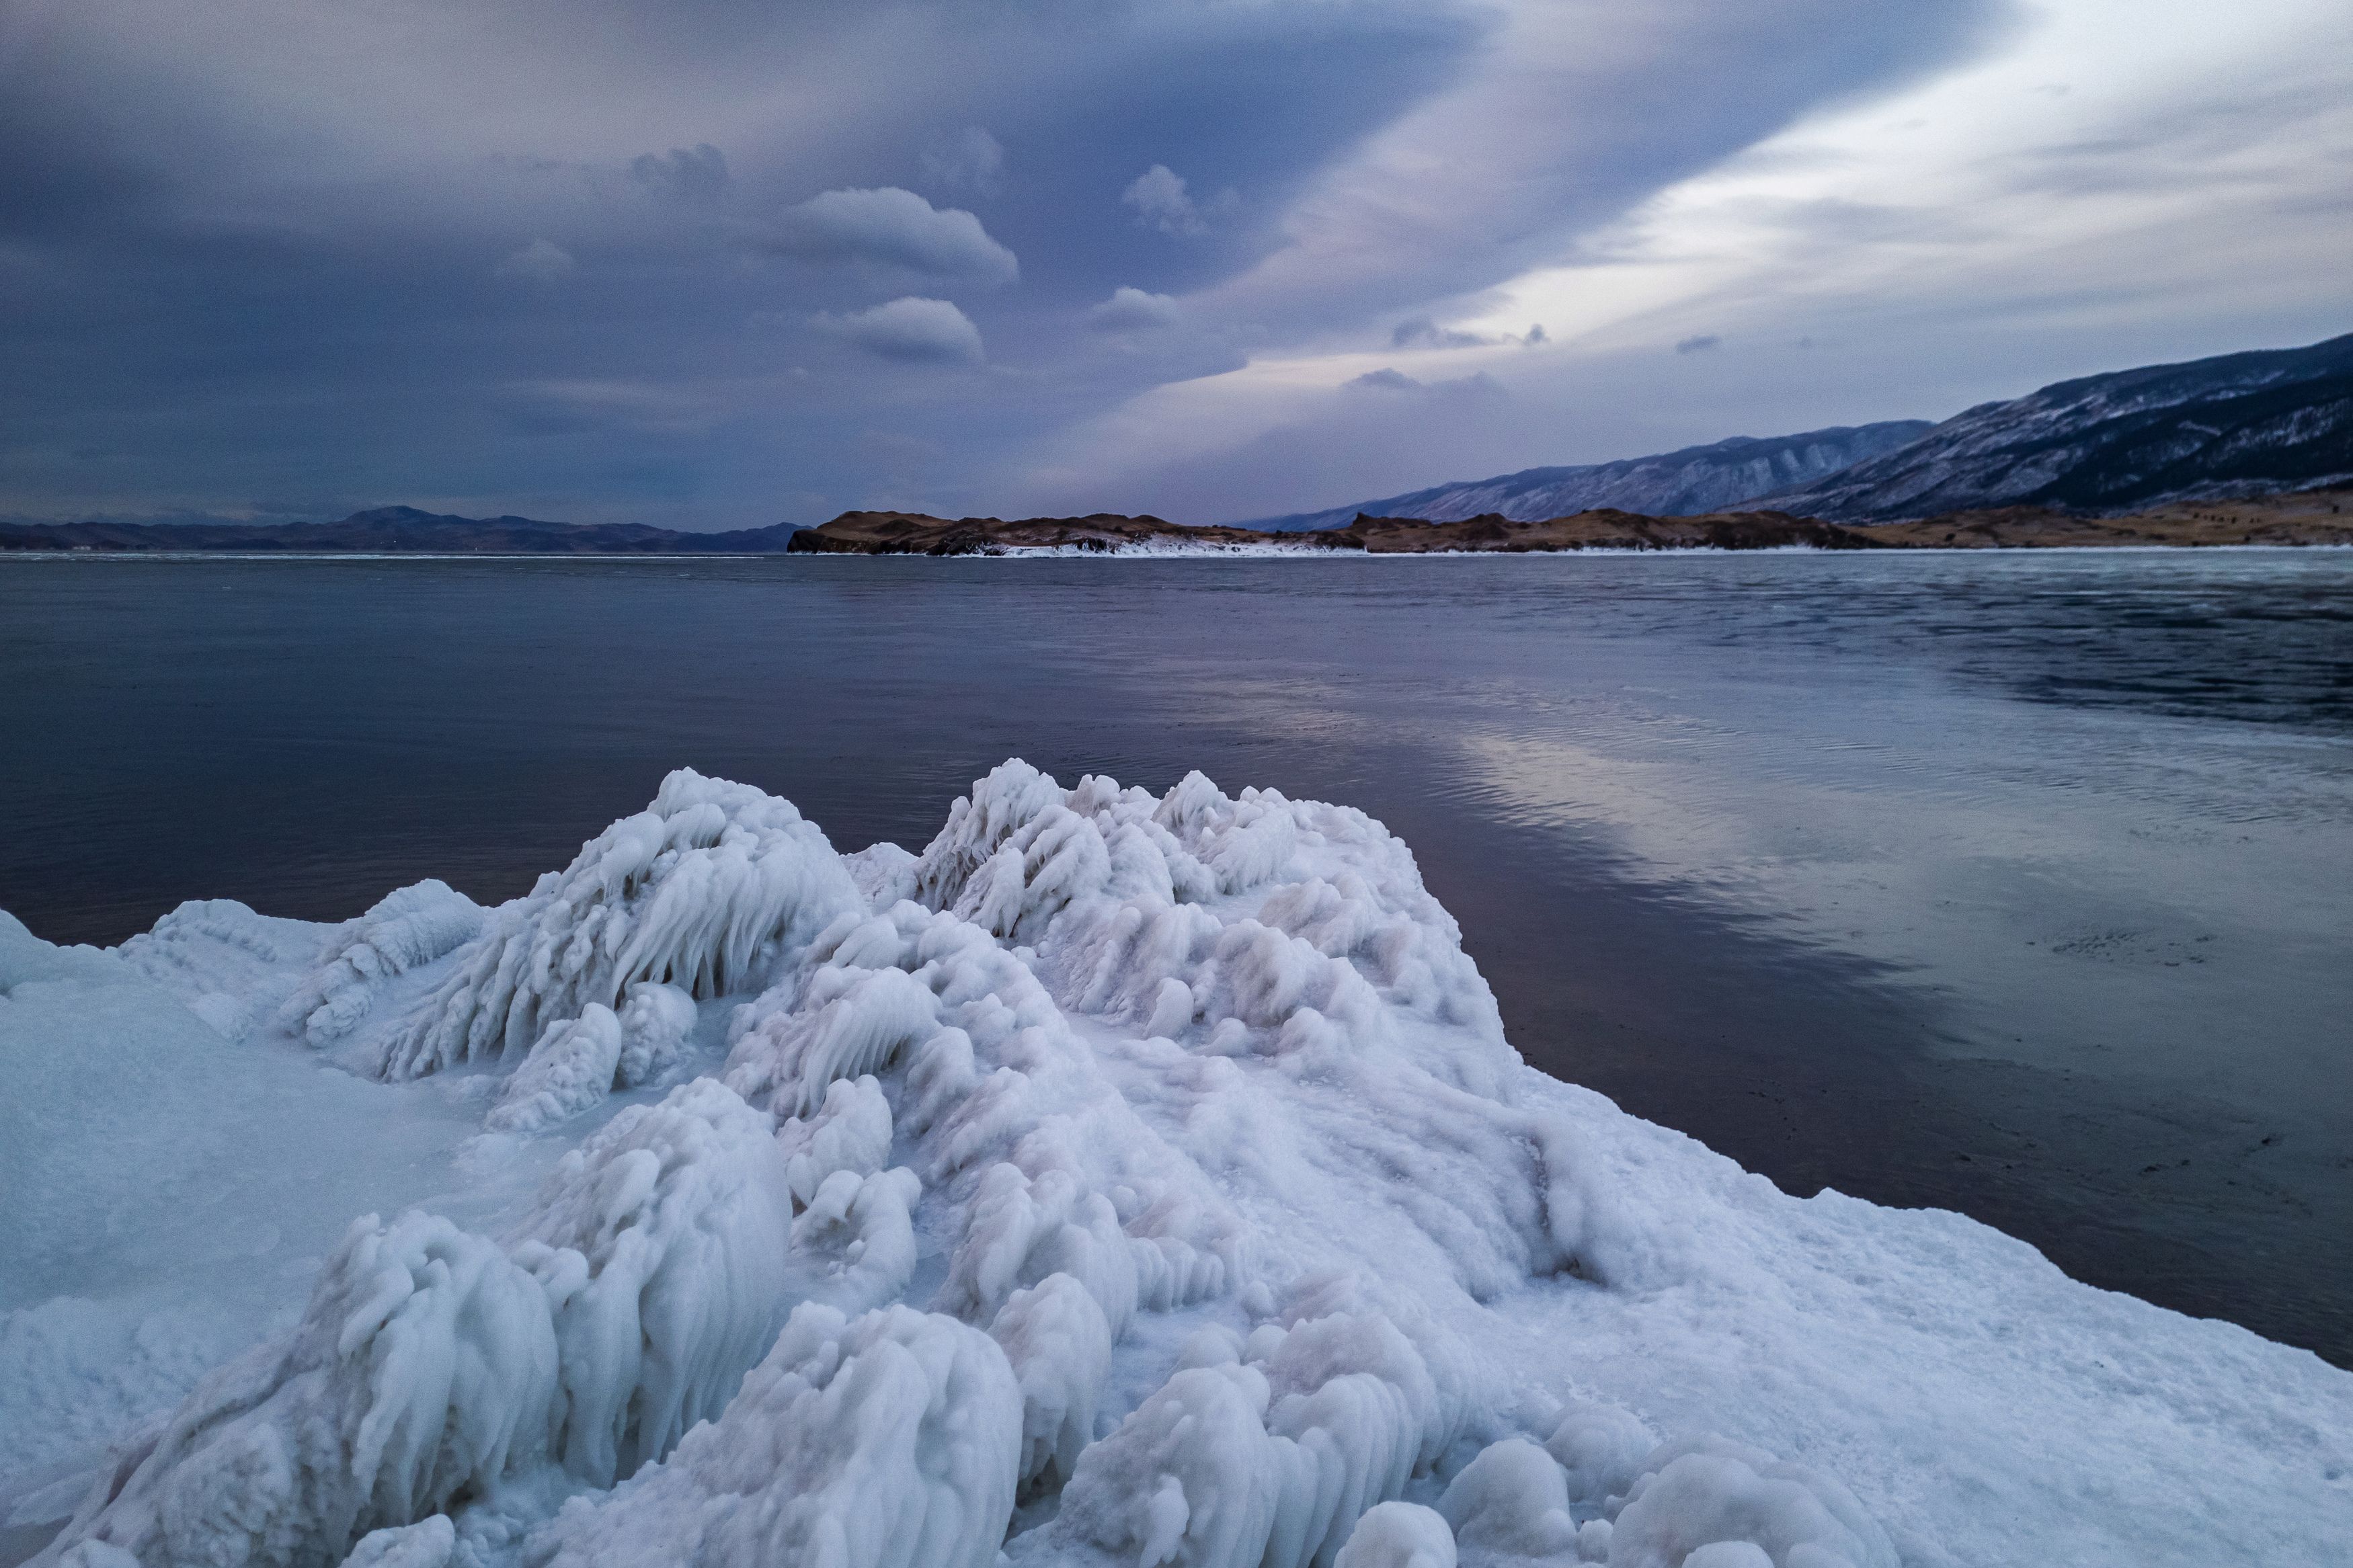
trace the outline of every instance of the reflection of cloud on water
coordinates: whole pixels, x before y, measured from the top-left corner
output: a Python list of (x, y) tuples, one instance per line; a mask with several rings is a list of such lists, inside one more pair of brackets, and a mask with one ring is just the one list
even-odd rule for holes
[[(2014, 706), (1947, 698), (1934, 715), (1911, 714), (1901, 744), (1870, 742), (1860, 731), (1904, 716), (1848, 710), (1817, 726), (1784, 691), (1782, 710), (1745, 722), (1677, 715), (1663, 724), (1604, 722), (1574, 738), (1477, 731), (1461, 742), (1464, 803), (1517, 826), (1573, 836), (1606, 847), (1629, 879), (1819, 948), (1838, 952), (1952, 998), (1975, 1049), (2081, 1067), (2220, 1078), (2311, 1068), (2328, 1031), (2312, 1015), (2312, 976), (2340, 893), (2343, 859), (2286, 824), (2236, 823), (2215, 832), (2179, 775), (2198, 738), (2185, 725), (2168, 763), (2155, 745), (2129, 763), (2106, 716), (2019, 715)], [(2103, 756), (2114, 772), (2097, 782), (2088, 764)]]
[(1894, 825), (1877, 820), (1888, 808), (1855, 789), (1726, 773), (1727, 757), (1708, 757), (1688, 734), (1668, 742), (1689, 751), (1673, 761), (1611, 753), (1567, 741), (1485, 732), (1465, 739), (1466, 790), (1482, 794), (1504, 820), (1527, 826), (1599, 836), (1621, 858), (1625, 874), (1666, 892), (1722, 904), (1727, 913), (1771, 921), (1789, 935), (1885, 959), (1907, 959), (1874, 940), (1921, 891), (1922, 870), (1893, 849)]

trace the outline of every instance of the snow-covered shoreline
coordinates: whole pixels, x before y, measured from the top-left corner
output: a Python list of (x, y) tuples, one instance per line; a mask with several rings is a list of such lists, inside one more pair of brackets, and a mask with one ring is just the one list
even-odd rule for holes
[[(784, 801), (685, 772), (522, 899), (486, 911), (437, 883), (402, 890), (342, 927), (270, 920), (230, 903), (189, 904), (118, 951), (57, 950), (0, 919), (0, 1040), (13, 1084), (0, 1150), (16, 1275), (0, 1315), (0, 1518), (26, 1530), (74, 1512), (41, 1562), (480, 1564), (694, 1562), (1328, 1563), (1889, 1564), (2323, 1561), (2353, 1532), (2353, 1377), (2298, 1351), (2069, 1281), (2029, 1247), (1954, 1215), (1788, 1195), (1689, 1140), (1525, 1067), (1504, 1040), (1492, 995), (1402, 844), (1361, 813), (1188, 778), (1161, 798), (1091, 777), (1068, 789), (1014, 762), (976, 784), (921, 857), (884, 845), (845, 858)], [(308, 1162), (312, 1190), (269, 1198), (251, 1184)], [(145, 1421), (91, 1474), (123, 1418)]]

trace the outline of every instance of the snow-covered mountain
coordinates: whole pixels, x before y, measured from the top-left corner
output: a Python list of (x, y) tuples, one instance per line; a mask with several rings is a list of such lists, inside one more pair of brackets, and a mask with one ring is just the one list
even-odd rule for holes
[(1477, 481), (1459, 482), (1325, 510), (1256, 521), (1241, 525), (1278, 531), (1345, 527), (1359, 512), (1451, 522), (1493, 512), (1515, 521), (1541, 520), (1604, 507), (1656, 516), (1693, 516), (1735, 506), (1767, 492), (1826, 476), (1902, 447), (1933, 427), (1928, 421), (1898, 420), (1852, 427), (1835, 427), (1770, 438), (1736, 437), (1672, 452), (1594, 465), (1540, 468)]
[(2242, 353), (2184, 363), (2144, 367), (2055, 384), (2021, 398), (1974, 406), (1897, 449), (1773, 492), (1770, 506), (1841, 521), (1893, 521), (1978, 508), (2025, 504), (2112, 515), (2176, 500), (2244, 495), (2353, 480), (2353, 334), (2299, 349)]

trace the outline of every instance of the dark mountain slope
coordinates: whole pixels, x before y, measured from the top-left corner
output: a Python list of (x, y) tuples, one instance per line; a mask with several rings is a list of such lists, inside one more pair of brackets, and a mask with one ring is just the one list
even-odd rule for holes
[(1835, 472), (1900, 446), (1932, 428), (1927, 421), (1902, 420), (1852, 427), (1836, 427), (1771, 438), (1737, 437), (1672, 452), (1594, 465), (1539, 468), (1479, 481), (1459, 482), (1318, 512), (1294, 514), (1235, 525), (1273, 531), (1345, 527), (1358, 513), (1451, 521), (1492, 514), (1516, 521), (1544, 520), (1588, 510), (1613, 510), (1658, 516), (1695, 515), (1723, 510), (1772, 489)]
[(1886, 521), (2023, 504), (2109, 516), (2179, 500), (2252, 495), (2353, 479), (2353, 334), (2300, 349), (2238, 353), (2179, 364), (2146, 367), (2056, 384), (2021, 398), (1972, 407), (1898, 449), (1770, 494), (1780, 510), (1853, 521)]

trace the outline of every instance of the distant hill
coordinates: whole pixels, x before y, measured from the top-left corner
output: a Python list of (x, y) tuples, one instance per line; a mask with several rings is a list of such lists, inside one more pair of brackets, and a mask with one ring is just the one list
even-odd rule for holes
[(642, 524), (569, 524), (508, 515), (485, 520), (429, 513), (411, 507), (385, 507), (356, 512), (340, 521), (269, 524), (0, 523), (0, 550), (158, 552), (518, 554), (679, 554), (782, 552), (797, 528), (791, 524), (714, 533), (678, 531)]
[(1602, 509), (1659, 516), (1686, 516), (1720, 512), (1770, 491), (1836, 472), (1903, 446), (1933, 428), (1930, 421), (1898, 420), (1852, 427), (1836, 427), (1771, 438), (1737, 437), (1664, 454), (1583, 466), (1538, 468), (1483, 480), (1459, 482), (1326, 510), (1260, 520), (1235, 525), (1278, 532), (1345, 527), (1359, 513), (1452, 522), (1492, 513), (1514, 521), (1536, 521)]
[(2028, 506), (2109, 517), (2175, 502), (2249, 496), (2353, 481), (2353, 334), (2304, 348), (2236, 353), (2184, 363), (2145, 367), (2058, 383), (2021, 398), (1974, 406), (1897, 449), (1770, 493), (1768, 504), (1784, 510), (1849, 521), (1883, 521), (1991, 508)]

